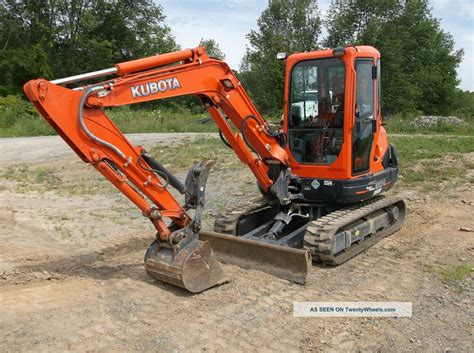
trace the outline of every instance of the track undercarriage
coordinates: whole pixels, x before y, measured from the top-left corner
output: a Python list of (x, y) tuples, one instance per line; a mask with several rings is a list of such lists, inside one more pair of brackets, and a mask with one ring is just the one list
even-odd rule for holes
[(400, 198), (379, 196), (361, 203), (340, 206), (322, 203), (294, 203), (284, 207), (276, 203), (272, 204), (262, 198), (237, 207), (224, 214), (220, 214), (215, 222), (214, 231), (221, 233), (237, 236), (243, 239), (258, 241), (279, 246), (310, 250), (313, 262), (320, 262), (326, 265), (340, 265), (376, 243), (385, 237), (399, 230), (404, 222), (406, 211), (405, 202)]

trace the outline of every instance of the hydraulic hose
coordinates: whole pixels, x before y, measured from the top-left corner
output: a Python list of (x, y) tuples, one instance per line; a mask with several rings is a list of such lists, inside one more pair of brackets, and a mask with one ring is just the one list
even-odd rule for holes
[(141, 165), (139, 166), (143, 169), (152, 171), (163, 177), (165, 179), (166, 183), (170, 185), (182, 194), (186, 194), (186, 188), (184, 184), (178, 179), (174, 175), (155, 159), (150, 155), (145, 152), (140, 155), (140, 158), (143, 158), (148, 165), (152, 168), (152, 170), (145, 168)]
[[(287, 142), (286, 136), (287, 135), (278, 131), (276, 132), (271, 130), (269, 125), (267, 121), (263, 118), (262, 118), (265, 123), (266, 124), (263, 124), (265, 127), (264, 131), (270, 136), (276, 139), (280, 146), (283, 148), (285, 147)], [(249, 114), (243, 119), (241, 127), (242, 132), (242, 136), (245, 142), (253, 152), (255, 152), (258, 156), (258, 154), (251, 144), (249, 142), (246, 135), (245, 131), (245, 127), (248, 120), (251, 119), (256, 120), (257, 124), (262, 125), (255, 115)]]
[(87, 136), (96, 142), (111, 149), (121, 157), (125, 159), (126, 157), (124, 153), (118, 148), (114, 145), (106, 141), (101, 139), (96, 136), (89, 130), (85, 124), (83, 114), (84, 107), (86, 103), (88, 97), (92, 94), (100, 90), (104, 89), (104, 86), (100, 85), (98, 86), (92, 86), (86, 89), (80, 100), (78, 112), (78, 120), (81, 128)]
[(249, 114), (244, 118), (242, 122), (241, 127), (242, 136), (244, 141), (251, 150), (261, 159), (260, 156), (253, 146), (250, 143), (247, 138), (245, 131), (246, 124), (249, 119), (252, 119), (256, 121), (258, 125), (260, 123), (256, 117), (256, 116)]
[(143, 153), (140, 153), (137, 159), (137, 165), (142, 169), (151, 172), (155, 173), (156, 175), (160, 177), (164, 180), (164, 184), (160, 186), (158, 184), (157, 186), (164, 188), (166, 188), (169, 184), (169, 179), (168, 174), (165, 173), (157, 169), (149, 168), (145, 167), (142, 163), (142, 159), (143, 159), (146, 152), (141, 152)]
[(233, 149), (229, 142), (226, 140), (223, 134), (222, 130), (219, 129), (219, 136), (221, 140), (224, 144), (225, 145), (231, 149)]

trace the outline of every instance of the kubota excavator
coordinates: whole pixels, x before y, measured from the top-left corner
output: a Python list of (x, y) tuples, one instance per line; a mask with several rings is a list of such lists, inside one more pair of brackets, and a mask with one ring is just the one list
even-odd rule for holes
[[(395, 147), (389, 143), (382, 124), (380, 102), (380, 54), (376, 49), (366, 46), (349, 47), (287, 55), (279, 52), (278, 58), (286, 61), (286, 79), (282, 128), (275, 131), (258, 112), (238, 79), (226, 63), (208, 56), (202, 47), (174, 52), (117, 64), (112, 68), (52, 81), (41, 79), (31, 80), (23, 86), (25, 93), (44, 118), (85, 162), (91, 164), (140, 209), (156, 228), (158, 236), (145, 253), (145, 267), (148, 275), (196, 293), (228, 281), (217, 259), (247, 268), (255, 268), (298, 283), (304, 283), (313, 260), (332, 265), (341, 264), (401, 227), (404, 221), (406, 208), (402, 198), (380, 196), (397, 181), (398, 163)], [(184, 184), (143, 148), (132, 145), (107, 116), (104, 109), (183, 95), (194, 95), (201, 99), (219, 129), (222, 140), (255, 175), (262, 198), (220, 215), (215, 221), (214, 232), (201, 231), (201, 211), (204, 204), (205, 186), (213, 161), (198, 162), (189, 170)], [(70, 84), (113, 75), (103, 82), (67, 88)], [(182, 206), (169, 191), (170, 186), (186, 196)], [(196, 210), (191, 218), (190, 209)]]

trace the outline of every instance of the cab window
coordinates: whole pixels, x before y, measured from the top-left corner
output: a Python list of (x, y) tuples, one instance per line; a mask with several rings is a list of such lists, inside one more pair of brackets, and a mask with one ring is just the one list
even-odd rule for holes
[(298, 62), (293, 68), (291, 72), (288, 131), (290, 149), (296, 161), (309, 164), (332, 164), (339, 154), (343, 140), (342, 130), (344, 117), (345, 66), (341, 59), (335, 57)]

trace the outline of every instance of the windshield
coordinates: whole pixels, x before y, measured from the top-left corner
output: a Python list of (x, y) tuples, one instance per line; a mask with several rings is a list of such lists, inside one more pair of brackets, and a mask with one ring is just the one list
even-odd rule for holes
[(295, 158), (298, 162), (305, 163), (330, 164), (338, 157), (342, 143), (342, 132), (344, 113), (344, 103), (345, 69), (344, 62), (338, 58), (329, 58), (303, 61), (295, 65), (292, 70), (290, 88), (289, 120), (288, 125), (290, 141), (290, 147)]
[(300, 62), (293, 68), (291, 78), (291, 84), (290, 127), (300, 127), (323, 126), (328, 114), (332, 114), (343, 102), (345, 69), (342, 61), (336, 58), (323, 59)]

